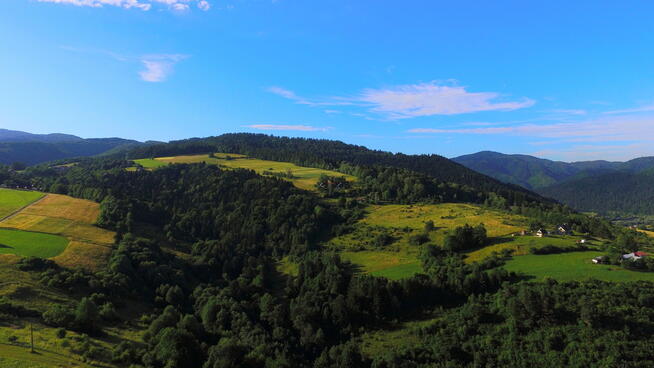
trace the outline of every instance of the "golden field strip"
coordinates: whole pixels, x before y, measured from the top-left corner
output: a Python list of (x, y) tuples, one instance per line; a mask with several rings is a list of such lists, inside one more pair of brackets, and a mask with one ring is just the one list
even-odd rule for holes
[(283, 174), (290, 171), (294, 177), (293, 179), (287, 179), (300, 189), (309, 190), (314, 190), (319, 177), (323, 174), (330, 176), (344, 176), (348, 181), (356, 181), (356, 177), (348, 175), (333, 171), (307, 167), (298, 166), (291, 163), (256, 159), (242, 155), (221, 153), (215, 153), (213, 158), (207, 154), (169, 157), (162, 157), (151, 159), (134, 160), (134, 162), (139, 164), (146, 168), (152, 169), (174, 163), (202, 163), (213, 164), (228, 168), (235, 169), (240, 168), (253, 170), (259, 174), (266, 172), (279, 173)]
[(91, 201), (78, 199), (58, 194), (48, 194), (42, 199), (26, 207), (22, 210), (0, 222), (0, 228), (13, 229), (58, 235), (68, 238), (70, 242), (63, 253), (53, 258), (60, 265), (74, 268), (79, 267), (91, 270), (97, 270), (105, 263), (109, 256), (114, 239), (114, 233), (94, 226), (100, 210), (99, 204)]

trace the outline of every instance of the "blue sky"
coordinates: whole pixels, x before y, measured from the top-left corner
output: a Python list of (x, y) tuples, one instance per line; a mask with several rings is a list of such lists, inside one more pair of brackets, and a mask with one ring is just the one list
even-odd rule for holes
[(450, 157), (485, 150), (527, 154), (568, 161), (596, 159), (625, 160), (654, 153), (654, 3), (605, 1), (411, 1), (189, 0), (3, 0), (0, 7), (0, 127), (40, 133), (59, 132), (89, 137), (117, 136), (142, 140), (169, 140), (242, 131), (343, 140), (373, 148), (408, 153), (435, 153)]

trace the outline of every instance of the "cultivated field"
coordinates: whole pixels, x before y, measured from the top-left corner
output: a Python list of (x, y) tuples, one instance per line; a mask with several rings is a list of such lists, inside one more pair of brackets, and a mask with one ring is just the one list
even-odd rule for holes
[[(383, 276), (393, 280), (409, 277), (422, 270), (419, 258), (420, 246), (410, 244), (410, 238), (423, 232), (425, 223), (429, 220), (434, 221), (435, 229), (429, 233), (430, 243), (438, 246), (442, 244), (448, 231), (466, 224), (472, 225), (485, 224), (489, 236), (498, 241), (507, 241), (509, 235), (525, 228), (527, 220), (522, 217), (480, 207), (475, 205), (446, 203), (433, 205), (376, 205), (368, 207), (366, 217), (361, 220), (353, 232), (330, 240), (327, 246), (340, 251), (342, 257), (360, 266), (362, 271), (377, 276)], [(373, 239), (382, 232), (388, 234), (393, 240), (388, 245), (378, 246), (373, 243)]]
[(595, 279), (607, 281), (615, 281), (619, 282), (644, 280), (649, 281), (654, 281), (654, 273), (650, 272), (642, 272), (626, 270), (620, 266), (593, 264), (591, 259), (597, 256), (604, 255), (604, 252), (586, 251), (588, 252), (575, 252), (546, 255), (531, 255), (517, 256), (508, 261), (504, 268), (510, 271), (520, 272), (539, 280), (549, 277), (561, 281), (580, 281), (590, 279)]
[[(18, 213), (0, 222), (0, 228), (20, 230), (29, 234), (42, 233), (38, 235), (52, 234), (67, 240), (65, 248), (62, 253), (53, 258), (57, 263), (67, 267), (79, 267), (92, 270), (100, 269), (105, 263), (109, 255), (114, 238), (114, 233), (94, 226), (99, 213), (99, 204), (91, 201), (83, 200), (61, 195), (48, 194), (45, 198), (25, 208)], [(47, 252), (40, 254), (30, 254), (46, 258), (53, 257), (53, 254)]]
[(0, 220), (10, 215), (18, 210), (43, 197), (45, 195), (39, 192), (15, 190), (10, 189), (0, 188)]
[(170, 157), (163, 157), (151, 159), (142, 159), (133, 161), (146, 168), (152, 169), (168, 165), (174, 163), (203, 163), (219, 165), (228, 168), (241, 168), (253, 170), (260, 174), (267, 172), (285, 174), (288, 172), (292, 173), (294, 179), (285, 179), (290, 181), (299, 188), (307, 190), (315, 190), (315, 185), (321, 174), (333, 176), (344, 176), (349, 180), (354, 181), (355, 177), (332, 171), (298, 166), (292, 163), (254, 159), (242, 155), (234, 154), (217, 153), (211, 158), (208, 154)]

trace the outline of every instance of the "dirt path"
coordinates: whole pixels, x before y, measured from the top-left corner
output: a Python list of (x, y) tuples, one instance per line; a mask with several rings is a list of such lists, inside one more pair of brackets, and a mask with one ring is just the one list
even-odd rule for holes
[(0, 219), (0, 223), (13, 217), (28, 207), (29, 207), (40, 202), (49, 196), (48, 194), (47, 194), (42, 197), (18, 209), (6, 216)]

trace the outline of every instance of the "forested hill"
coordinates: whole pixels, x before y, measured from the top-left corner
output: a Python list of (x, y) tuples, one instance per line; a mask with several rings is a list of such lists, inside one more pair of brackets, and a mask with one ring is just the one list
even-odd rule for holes
[(569, 163), (548, 160), (526, 155), (509, 155), (496, 152), (486, 151), (473, 154), (461, 156), (451, 159), (454, 161), (474, 170), (485, 174), (504, 182), (516, 184), (529, 189), (536, 189), (548, 186), (559, 182), (573, 176), (582, 170)]
[(100, 155), (100, 154), (121, 152), (127, 149), (144, 144), (137, 141), (119, 138), (106, 138), (86, 139), (71, 135), (63, 134), (33, 134), (25, 132), (0, 129), (0, 164), (10, 164), (18, 162), (28, 165), (33, 165), (44, 162), (68, 158)]
[(572, 162), (572, 163), (543, 159), (527, 155), (507, 154), (488, 151), (483, 151), (478, 153), (456, 157), (452, 160), (469, 168), (507, 183), (517, 184), (532, 190), (543, 188), (569, 180), (585, 177), (603, 175), (610, 172), (621, 171), (637, 173), (654, 167), (654, 157), (643, 157), (624, 162), (613, 162), (601, 160)]
[(625, 171), (617, 171), (596, 176), (590, 176), (568, 181), (538, 190), (544, 195), (555, 198), (579, 210), (603, 213), (615, 212), (632, 214), (649, 215), (654, 214), (654, 168), (638, 173), (632, 173)]
[(654, 157), (643, 157), (624, 162), (612, 162), (599, 160), (569, 163), (542, 159), (526, 155), (510, 155), (486, 151), (455, 158), (453, 160), (473, 169), (505, 182), (517, 184), (534, 190), (545, 197), (553, 198), (578, 210), (602, 213), (616, 213), (646, 215), (654, 214), (654, 174)]
[(353, 173), (355, 167), (389, 167), (403, 169), (426, 175), (444, 183), (453, 183), (483, 193), (495, 193), (506, 199), (511, 203), (534, 202), (549, 202), (537, 194), (516, 185), (502, 183), (498, 180), (476, 172), (446, 158), (438, 155), (415, 155), (395, 154), (344, 143), (339, 141), (299, 138), (278, 137), (261, 134), (238, 133), (206, 138), (175, 141), (166, 144), (138, 147), (129, 153), (130, 158), (143, 158), (214, 152), (239, 153), (262, 159), (291, 162), (303, 166), (317, 167), (349, 173)]

